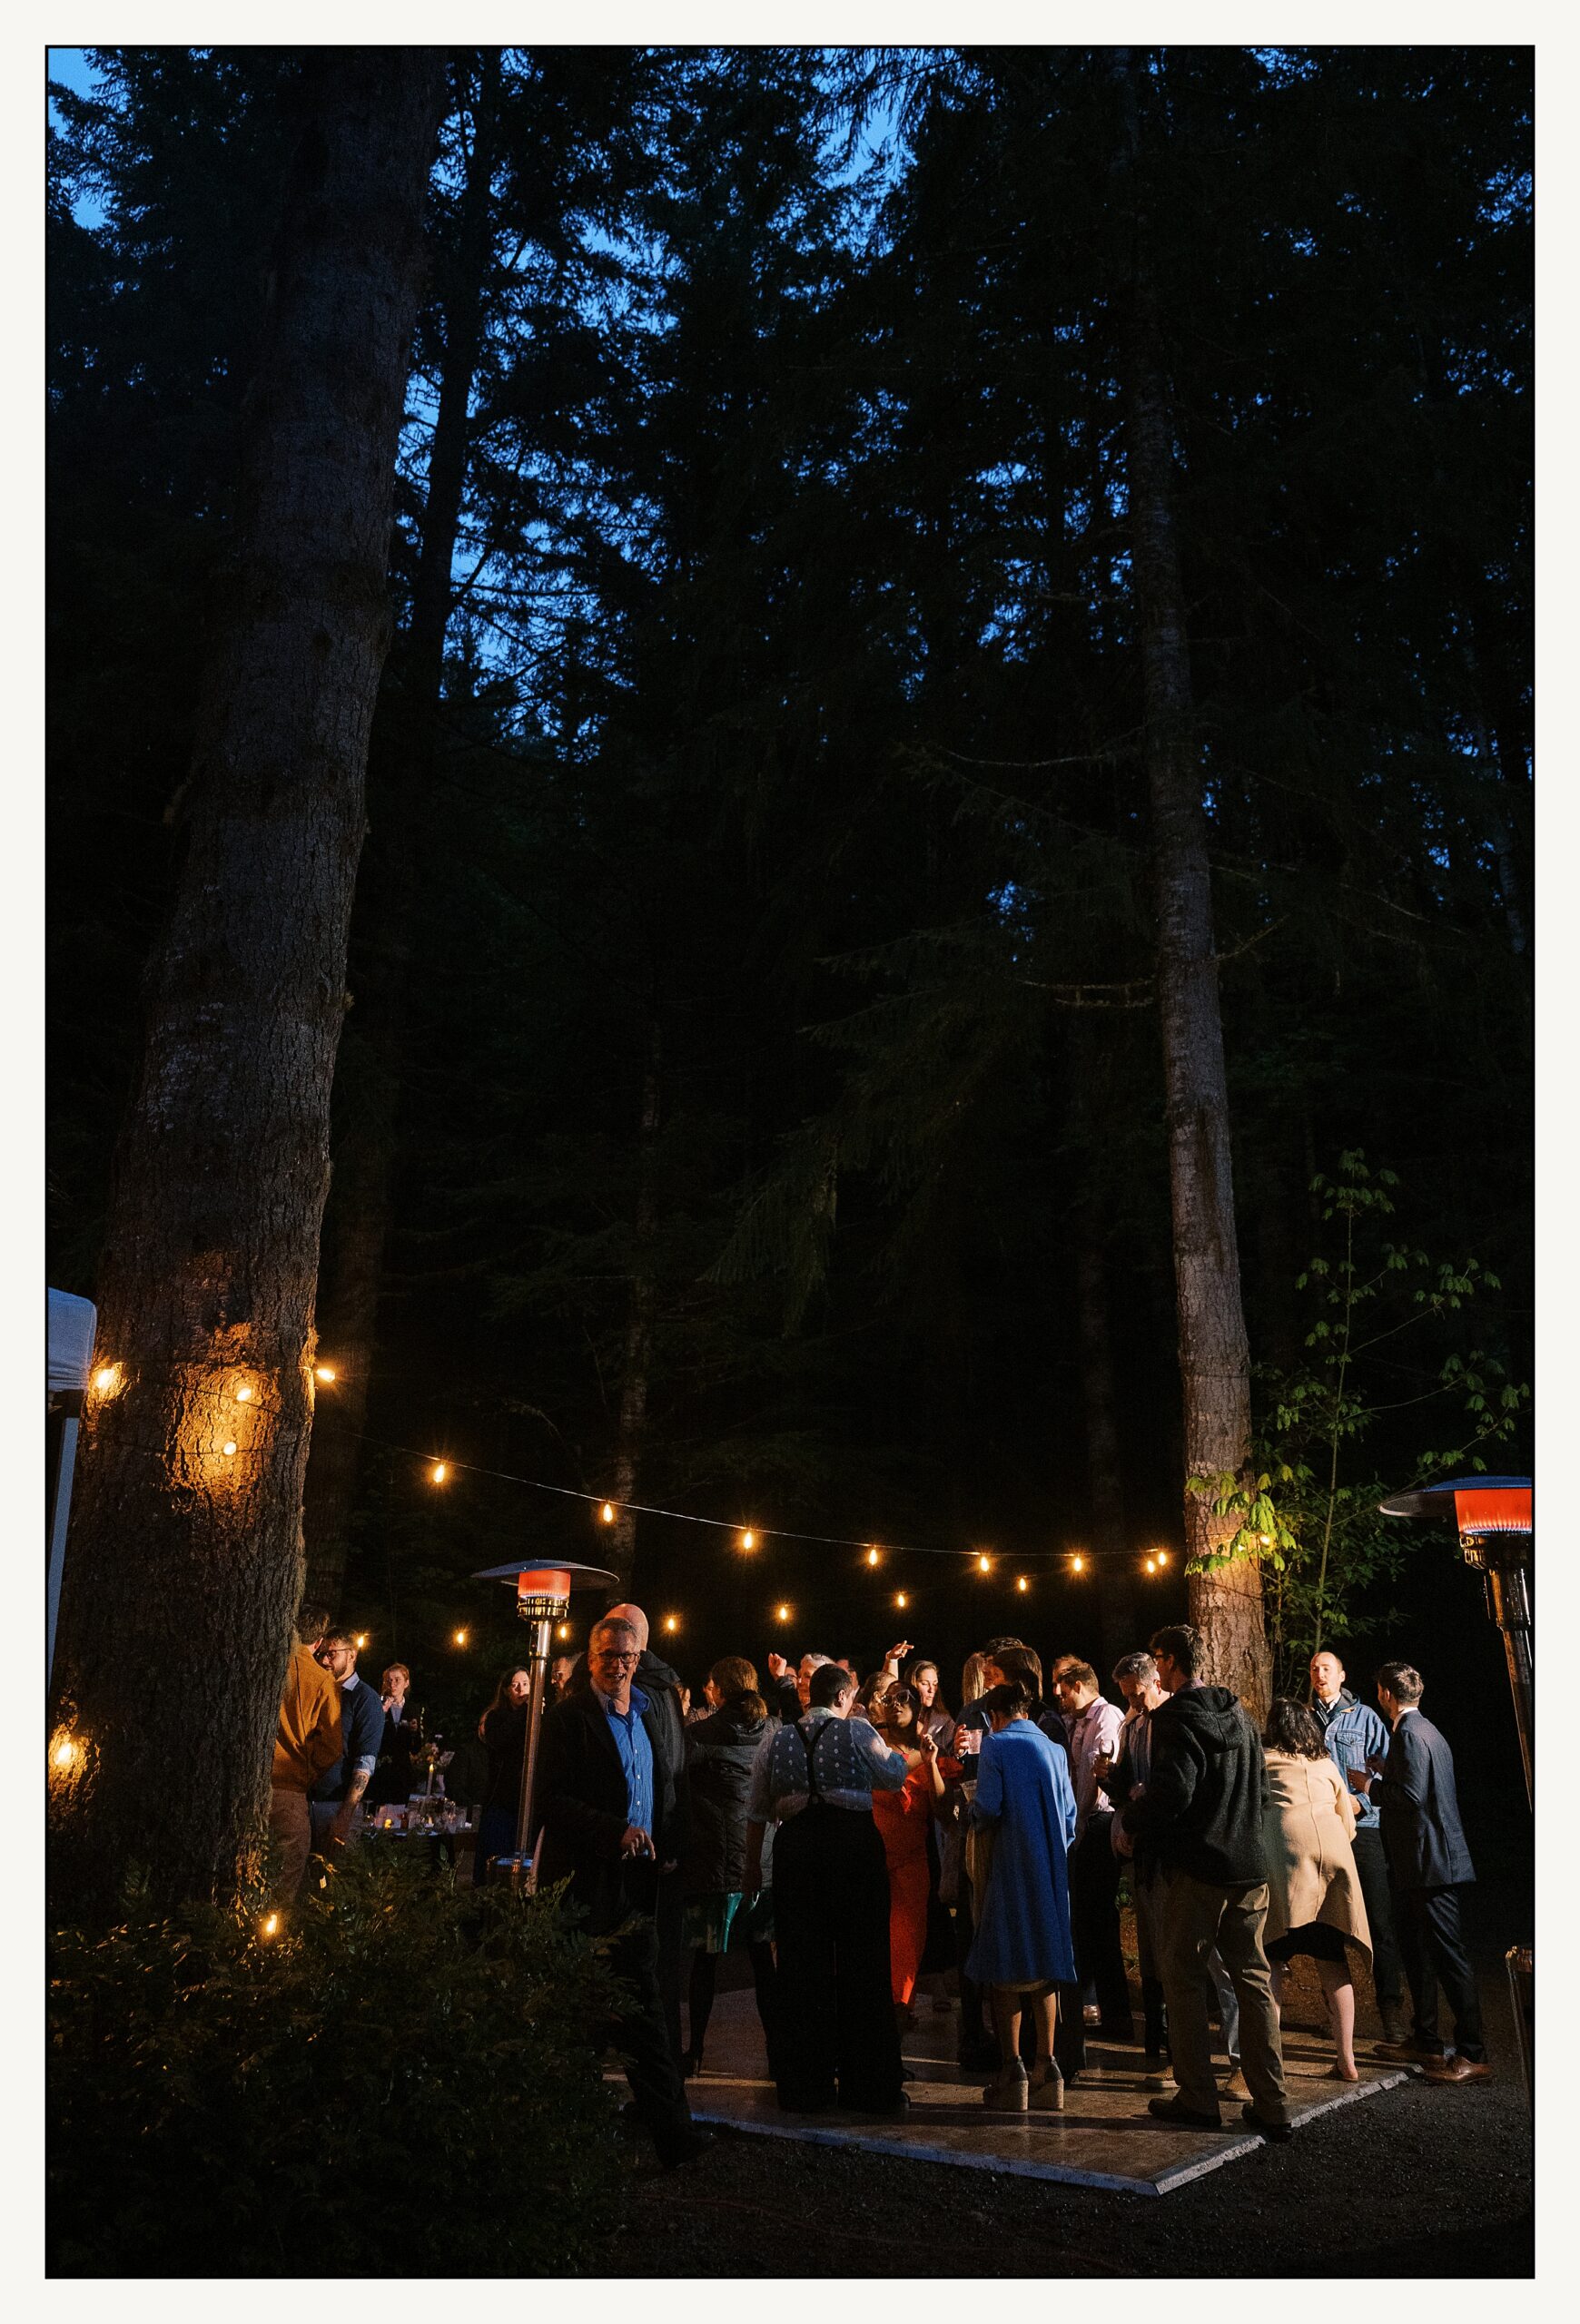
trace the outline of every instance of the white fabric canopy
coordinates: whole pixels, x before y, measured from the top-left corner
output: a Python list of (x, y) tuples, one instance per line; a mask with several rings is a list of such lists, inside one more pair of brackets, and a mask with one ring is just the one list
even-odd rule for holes
[(96, 1328), (96, 1308), (92, 1301), (52, 1288), (48, 1290), (47, 1382), (48, 1394), (84, 1391), (87, 1387)]

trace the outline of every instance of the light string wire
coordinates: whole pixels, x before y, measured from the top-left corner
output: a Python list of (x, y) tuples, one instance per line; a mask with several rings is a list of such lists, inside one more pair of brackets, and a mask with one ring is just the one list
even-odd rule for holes
[(616, 1498), (607, 1493), (575, 1489), (457, 1459), (449, 1454), (421, 1451), (360, 1430), (351, 1432), (360, 1441), (427, 1464), (510, 1483), (595, 1506), (607, 1505), (617, 1511), (648, 1514), (737, 1534), (751, 1531), (760, 1541), (772, 1538), (880, 1552), (883, 1556), (925, 1555), (966, 1559), (978, 1563), (985, 1554), (994, 1565), (1014, 1566), (1032, 1559), (1067, 1561), (1078, 1557), (1083, 1561), (1101, 1557), (1134, 1559), (1142, 1553), (1133, 1550), (1042, 1549), (1016, 1551), (951, 1548), (871, 1537), (832, 1537), (752, 1521), (709, 1517)]

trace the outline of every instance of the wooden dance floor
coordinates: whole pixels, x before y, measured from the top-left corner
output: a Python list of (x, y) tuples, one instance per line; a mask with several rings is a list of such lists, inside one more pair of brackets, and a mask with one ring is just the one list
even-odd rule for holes
[[(933, 2014), (924, 2002), (903, 2046), (912, 2110), (907, 2121), (893, 2123), (780, 2113), (769, 2079), (753, 1994), (748, 1990), (719, 1994), (709, 2026), (703, 2072), (686, 2085), (694, 2118), (742, 2132), (1128, 2192), (1161, 2195), (1258, 2150), (1263, 2142), (1240, 2124), (1239, 2101), (1224, 2101), (1225, 2128), (1217, 2132), (1165, 2125), (1148, 2116), (1141, 2050), (1088, 2038), (1089, 2068), (1068, 2096), (1064, 2113), (1014, 2116), (988, 2112), (980, 2103), (982, 2075), (963, 2081), (955, 2059), (958, 2014)], [(1325, 2079), (1332, 2051), (1325, 2041), (1290, 2029), (1284, 2043), (1291, 2115), (1297, 2126), (1338, 2107), (1355, 2103), (1404, 2082), (1405, 2072), (1358, 2061), (1361, 2081), (1347, 2086)]]

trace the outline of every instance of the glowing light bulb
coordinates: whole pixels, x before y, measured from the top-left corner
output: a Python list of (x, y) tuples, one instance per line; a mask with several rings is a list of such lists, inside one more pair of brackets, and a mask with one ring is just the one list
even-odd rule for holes
[(1169, 1561), (1169, 1553), (1163, 1550), (1159, 1550), (1156, 1553), (1156, 1562), (1159, 1568), (1166, 1566)]
[(1085, 1563), (1084, 1558), (1079, 1553), (1071, 1558), (1071, 1571), (1078, 1574), (1084, 1571)]
[(238, 1387), (235, 1393), (236, 1400), (239, 1403), (244, 1403), (252, 1400), (254, 1392), (251, 1385), (243, 1384)]
[(876, 1568), (880, 1562), (880, 1554), (876, 1547), (869, 1548), (866, 1556), (866, 1562), (870, 1568)]
[(1157, 1571), (1157, 1565), (1155, 1558), (1148, 1557), (1145, 1561), (1145, 1571), (1150, 1574), (1154, 1574)]
[(906, 1593), (903, 1590), (896, 1593), (894, 1603), (897, 1609), (903, 1610), (906, 1608), (908, 1601)]
[(570, 1636), (570, 1625), (567, 1623), (561, 1623), (558, 1626), (557, 1636), (563, 1640)]
[(676, 1633), (679, 1628), (679, 1621), (677, 1617), (674, 1615), (665, 1616), (663, 1627), (667, 1633)]
[(118, 1375), (118, 1367), (111, 1364), (99, 1369), (94, 1375), (94, 1385), (101, 1393), (107, 1393), (115, 1386)]
[(448, 1463), (440, 1460), (433, 1464), (430, 1472), (430, 1482), (437, 1485), (442, 1485), (446, 1482), (449, 1472)]
[(315, 1376), (318, 1381), (325, 1384), (332, 1384), (337, 1377), (335, 1367), (321, 1364), (315, 1366)]
[(602, 1504), (601, 1514), (601, 1521), (607, 1525), (615, 1523), (616, 1518), (616, 1512), (613, 1504), (607, 1501)]
[(225, 1441), (222, 1447), (222, 1453), (227, 1457), (235, 1455), (238, 1448), (235, 1440)]
[(740, 1546), (744, 1551), (748, 1551), (755, 1550), (756, 1543), (755, 1532), (750, 1528), (746, 1528), (741, 1534)]
[(278, 1913), (272, 1913), (262, 1921), (261, 1933), (265, 1939), (272, 1938), (278, 1932), (280, 1924)]
[(359, 1650), (365, 1649), (368, 1644), (368, 1633), (357, 1633), (355, 1637), (355, 1643)]
[(63, 1738), (55, 1746), (52, 1754), (54, 1764), (60, 1768), (70, 1768), (76, 1756), (76, 1748), (69, 1738)]
[(464, 1648), (468, 1642), (469, 1631), (464, 1628), (459, 1628), (453, 1633), (453, 1642), (459, 1648)]
[(781, 1623), (788, 1622), (791, 1615), (791, 1608), (787, 1605), (780, 1605), (775, 1610), (775, 1620)]
[(1017, 1578), (1016, 1587), (1018, 1591), (1023, 1593), (1028, 1591), (1030, 1585), (1028, 1578), (1022, 1575)]
[(980, 1554), (977, 1561), (979, 1571), (986, 1575), (991, 1570), (991, 1559), (985, 1554)]

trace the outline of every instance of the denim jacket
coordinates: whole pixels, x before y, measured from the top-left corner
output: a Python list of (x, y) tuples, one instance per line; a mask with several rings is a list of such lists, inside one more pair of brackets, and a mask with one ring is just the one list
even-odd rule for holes
[[(1311, 1706), (1319, 1724), (1324, 1727), (1327, 1749), (1348, 1791), (1347, 1769), (1364, 1768), (1368, 1755), (1387, 1755), (1389, 1731), (1378, 1710), (1361, 1703), (1345, 1688), (1330, 1710), (1315, 1699)], [(1375, 1797), (1349, 1792), (1358, 1813), (1356, 1829), (1378, 1828), (1380, 1815)]]

